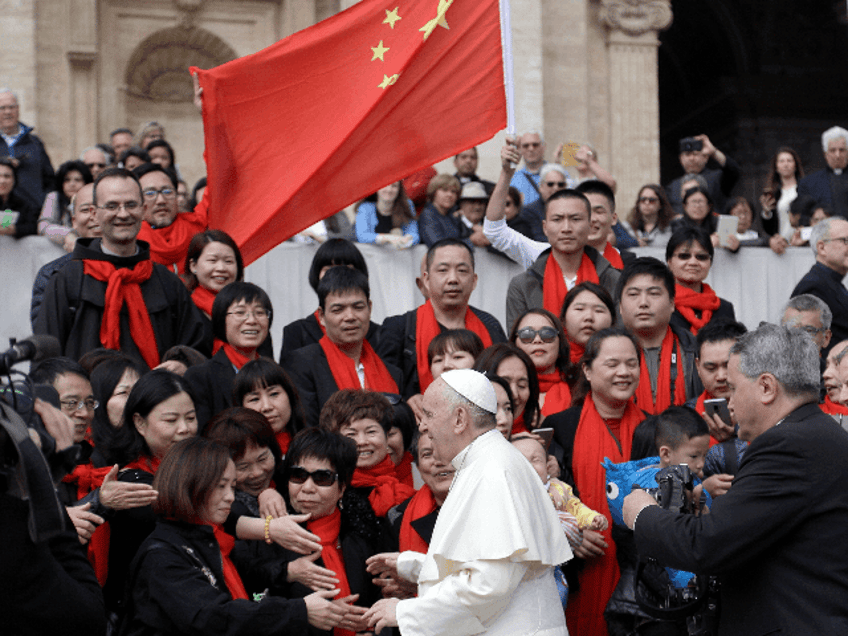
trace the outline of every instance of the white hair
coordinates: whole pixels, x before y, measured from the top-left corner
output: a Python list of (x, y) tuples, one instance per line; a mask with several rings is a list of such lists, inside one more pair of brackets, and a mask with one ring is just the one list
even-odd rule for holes
[(519, 136), (519, 141), (523, 136), (531, 134), (539, 136), (539, 138), (541, 143), (545, 144), (545, 140), (543, 134), (540, 130), (535, 129), (531, 129), (524, 132)]
[(540, 179), (544, 179), (546, 175), (550, 172), (557, 172), (567, 181), (568, 177), (565, 169), (562, 165), (555, 163), (547, 163), (542, 166), (539, 173)]
[(833, 223), (846, 220), (841, 217), (827, 217), (812, 227), (810, 238), (810, 245), (815, 255), (818, 256), (817, 247), (818, 242), (828, 240), (831, 236)]
[(830, 128), (823, 133), (821, 138), (822, 144), (823, 152), (827, 152), (828, 148), (830, 142), (836, 139), (841, 138), (845, 139), (847, 145), (848, 143), (848, 130), (838, 126), (835, 126)]
[(0, 88), (0, 94), (5, 94), (3, 93), (11, 94), (15, 100), (16, 104), (20, 104), (19, 103), (18, 95), (13, 91), (9, 88), (5, 87), (1, 87), (3, 88)]
[(740, 356), (740, 370), (743, 375), (752, 380), (765, 373), (773, 375), (781, 385), (786, 393), (792, 396), (809, 395), (818, 396), (820, 384), (819, 354), (818, 348), (806, 332), (799, 329), (791, 329), (763, 322), (756, 330), (743, 335), (731, 349), (730, 354)]
[(112, 162), (112, 157), (101, 148), (97, 146), (89, 146), (82, 150), (79, 157), (79, 161), (84, 161), (84, 155), (90, 150), (95, 150), (101, 153), (104, 159), (104, 162), (108, 164)]

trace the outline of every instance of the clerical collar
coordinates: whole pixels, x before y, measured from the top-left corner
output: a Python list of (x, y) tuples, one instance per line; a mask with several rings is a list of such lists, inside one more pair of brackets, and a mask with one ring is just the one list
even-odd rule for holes
[(833, 169), (832, 171), (835, 175), (839, 176), (843, 173), (843, 169)]

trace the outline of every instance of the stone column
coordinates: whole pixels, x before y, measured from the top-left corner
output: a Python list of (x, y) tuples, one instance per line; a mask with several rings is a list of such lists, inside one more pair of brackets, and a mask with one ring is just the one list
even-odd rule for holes
[(643, 184), (658, 182), (660, 174), (659, 151), (659, 114), (657, 49), (659, 45), (658, 32), (670, 27), (673, 17), (669, 0), (602, 0), (600, 19), (609, 28), (607, 39), (609, 66), (610, 121), (611, 156), (610, 169), (617, 181), (617, 198), (621, 212), (631, 205)]
[(75, 157), (84, 148), (105, 137), (106, 131), (98, 131), (99, 115), (98, 108), (96, 67), (98, 46), (97, 31), (97, 0), (72, 0), (68, 4), (68, 13), (70, 40), (67, 56), (70, 66), (70, 112), (68, 134), (65, 140), (65, 155)]

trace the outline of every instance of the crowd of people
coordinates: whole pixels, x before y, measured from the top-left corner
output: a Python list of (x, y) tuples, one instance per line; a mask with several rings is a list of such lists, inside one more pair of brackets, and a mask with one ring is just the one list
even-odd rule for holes
[[(759, 205), (731, 194), (742, 169), (703, 135), (680, 140), (682, 175), (667, 186), (645, 184), (625, 220), (616, 214), (615, 181), (589, 145), (578, 147), (575, 176), (563, 167), (563, 148), (546, 164), (544, 139), (534, 131), (506, 141), (496, 182), (478, 178), (476, 148), (455, 156), (456, 175), (422, 173), (380, 189), (354, 208), (302, 233), (301, 239), (320, 242), (307, 279), (318, 298), (315, 312), (284, 326), (282, 344), (270, 340), (274, 309), (266, 291), (245, 280), (241, 251), (230, 235), (208, 225), (208, 188), (227, 187), (204, 179), (188, 191), (162, 127), (152, 121), (136, 134), (123, 128), (54, 172), (42, 143), (17, 117), (17, 97), (0, 89), (0, 198), (6, 214), (0, 233), (18, 236), (40, 233), (68, 252), (42, 268), (34, 282), (31, 317), (34, 332), (56, 337), (62, 354), (33, 365), (31, 381), (50, 388), (36, 404), (39, 416), (71, 431), (56, 448), (65, 464), (56, 490), (89, 568), (77, 573), (66, 611), (95, 617), (79, 634), (371, 633), (399, 623), (402, 633), (480, 634), (498, 618), (486, 593), (563, 609), (572, 635), (688, 633), (685, 622), (656, 619), (626, 601), (638, 553), (663, 559), (662, 541), (643, 534), (665, 519), (642, 506), (626, 526), (613, 524), (603, 462), (622, 463), (656, 456), (657, 465), (688, 464), (730, 534), (735, 526), (721, 506), (739, 489), (752, 496), (745, 469), (763, 454), (739, 392), (761, 390), (763, 405), (774, 399), (833, 415), (830, 447), (848, 444), (838, 424), (848, 413), (848, 292), (841, 281), (848, 271), (848, 131), (833, 127), (821, 137), (827, 168), (805, 177), (797, 152), (778, 148)], [(794, 370), (747, 363), (766, 337), (736, 321), (733, 307), (705, 282), (717, 250), (766, 245), (777, 253), (807, 243), (817, 258), (773, 326), (809, 368), (808, 352), (823, 365), (800, 390), (785, 378)], [(460, 498), (473, 502), (482, 486), (459, 477), (465, 461), (511, 465), (520, 454), (536, 472), (508, 473), (532, 491), (544, 484), (544, 509), (556, 516), (556, 542), (533, 525), (539, 508), (502, 496), (483, 536), (463, 537)], [(421, 306), (376, 324), (372, 319), (368, 268), (356, 241), (402, 249), (422, 242)], [(496, 250), (526, 269), (508, 282), (506, 323), (470, 305), (477, 249)], [(761, 543), (721, 553), (679, 558), (682, 567), (732, 577), (790, 538), (758, 534)], [(468, 586), (450, 592), (429, 560), (411, 565), (397, 555), (433, 548), (470, 568)], [(504, 570), (478, 548), (518, 550), (509, 523), (524, 527), (532, 544)], [(444, 415), (470, 450), (444, 451), (450, 444), (434, 422)], [(9, 617), (10, 633), (38, 633), (39, 616)], [(555, 565), (560, 597), (528, 583)], [(801, 487), (780, 519), (806, 514)], [(628, 251), (635, 246), (665, 247), (665, 262)], [(788, 602), (769, 619), (785, 626), (796, 606)], [(509, 579), (511, 588), (492, 591), (488, 577)], [(498, 435), (467, 436), (482, 421)], [(754, 505), (760, 526), (771, 507)], [(510, 480), (485, 486), (506, 494)], [(726, 588), (759, 602), (738, 584)], [(469, 519), (487, 514), (471, 505)]]

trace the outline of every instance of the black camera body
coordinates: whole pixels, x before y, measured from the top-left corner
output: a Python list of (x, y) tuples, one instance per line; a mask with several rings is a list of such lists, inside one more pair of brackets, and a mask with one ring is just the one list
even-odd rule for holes
[(655, 478), (658, 484), (657, 488), (647, 490), (656, 500), (661, 508), (678, 512), (691, 514), (695, 512), (691, 494), (694, 489), (694, 478), (691, 471), (687, 465), (681, 464), (662, 468), (656, 473)]
[(687, 137), (682, 139), (681, 138), (679, 145), (680, 149), (680, 153), (689, 152), (698, 152), (702, 151), (703, 147), (703, 142), (701, 139), (697, 139), (693, 137)]

